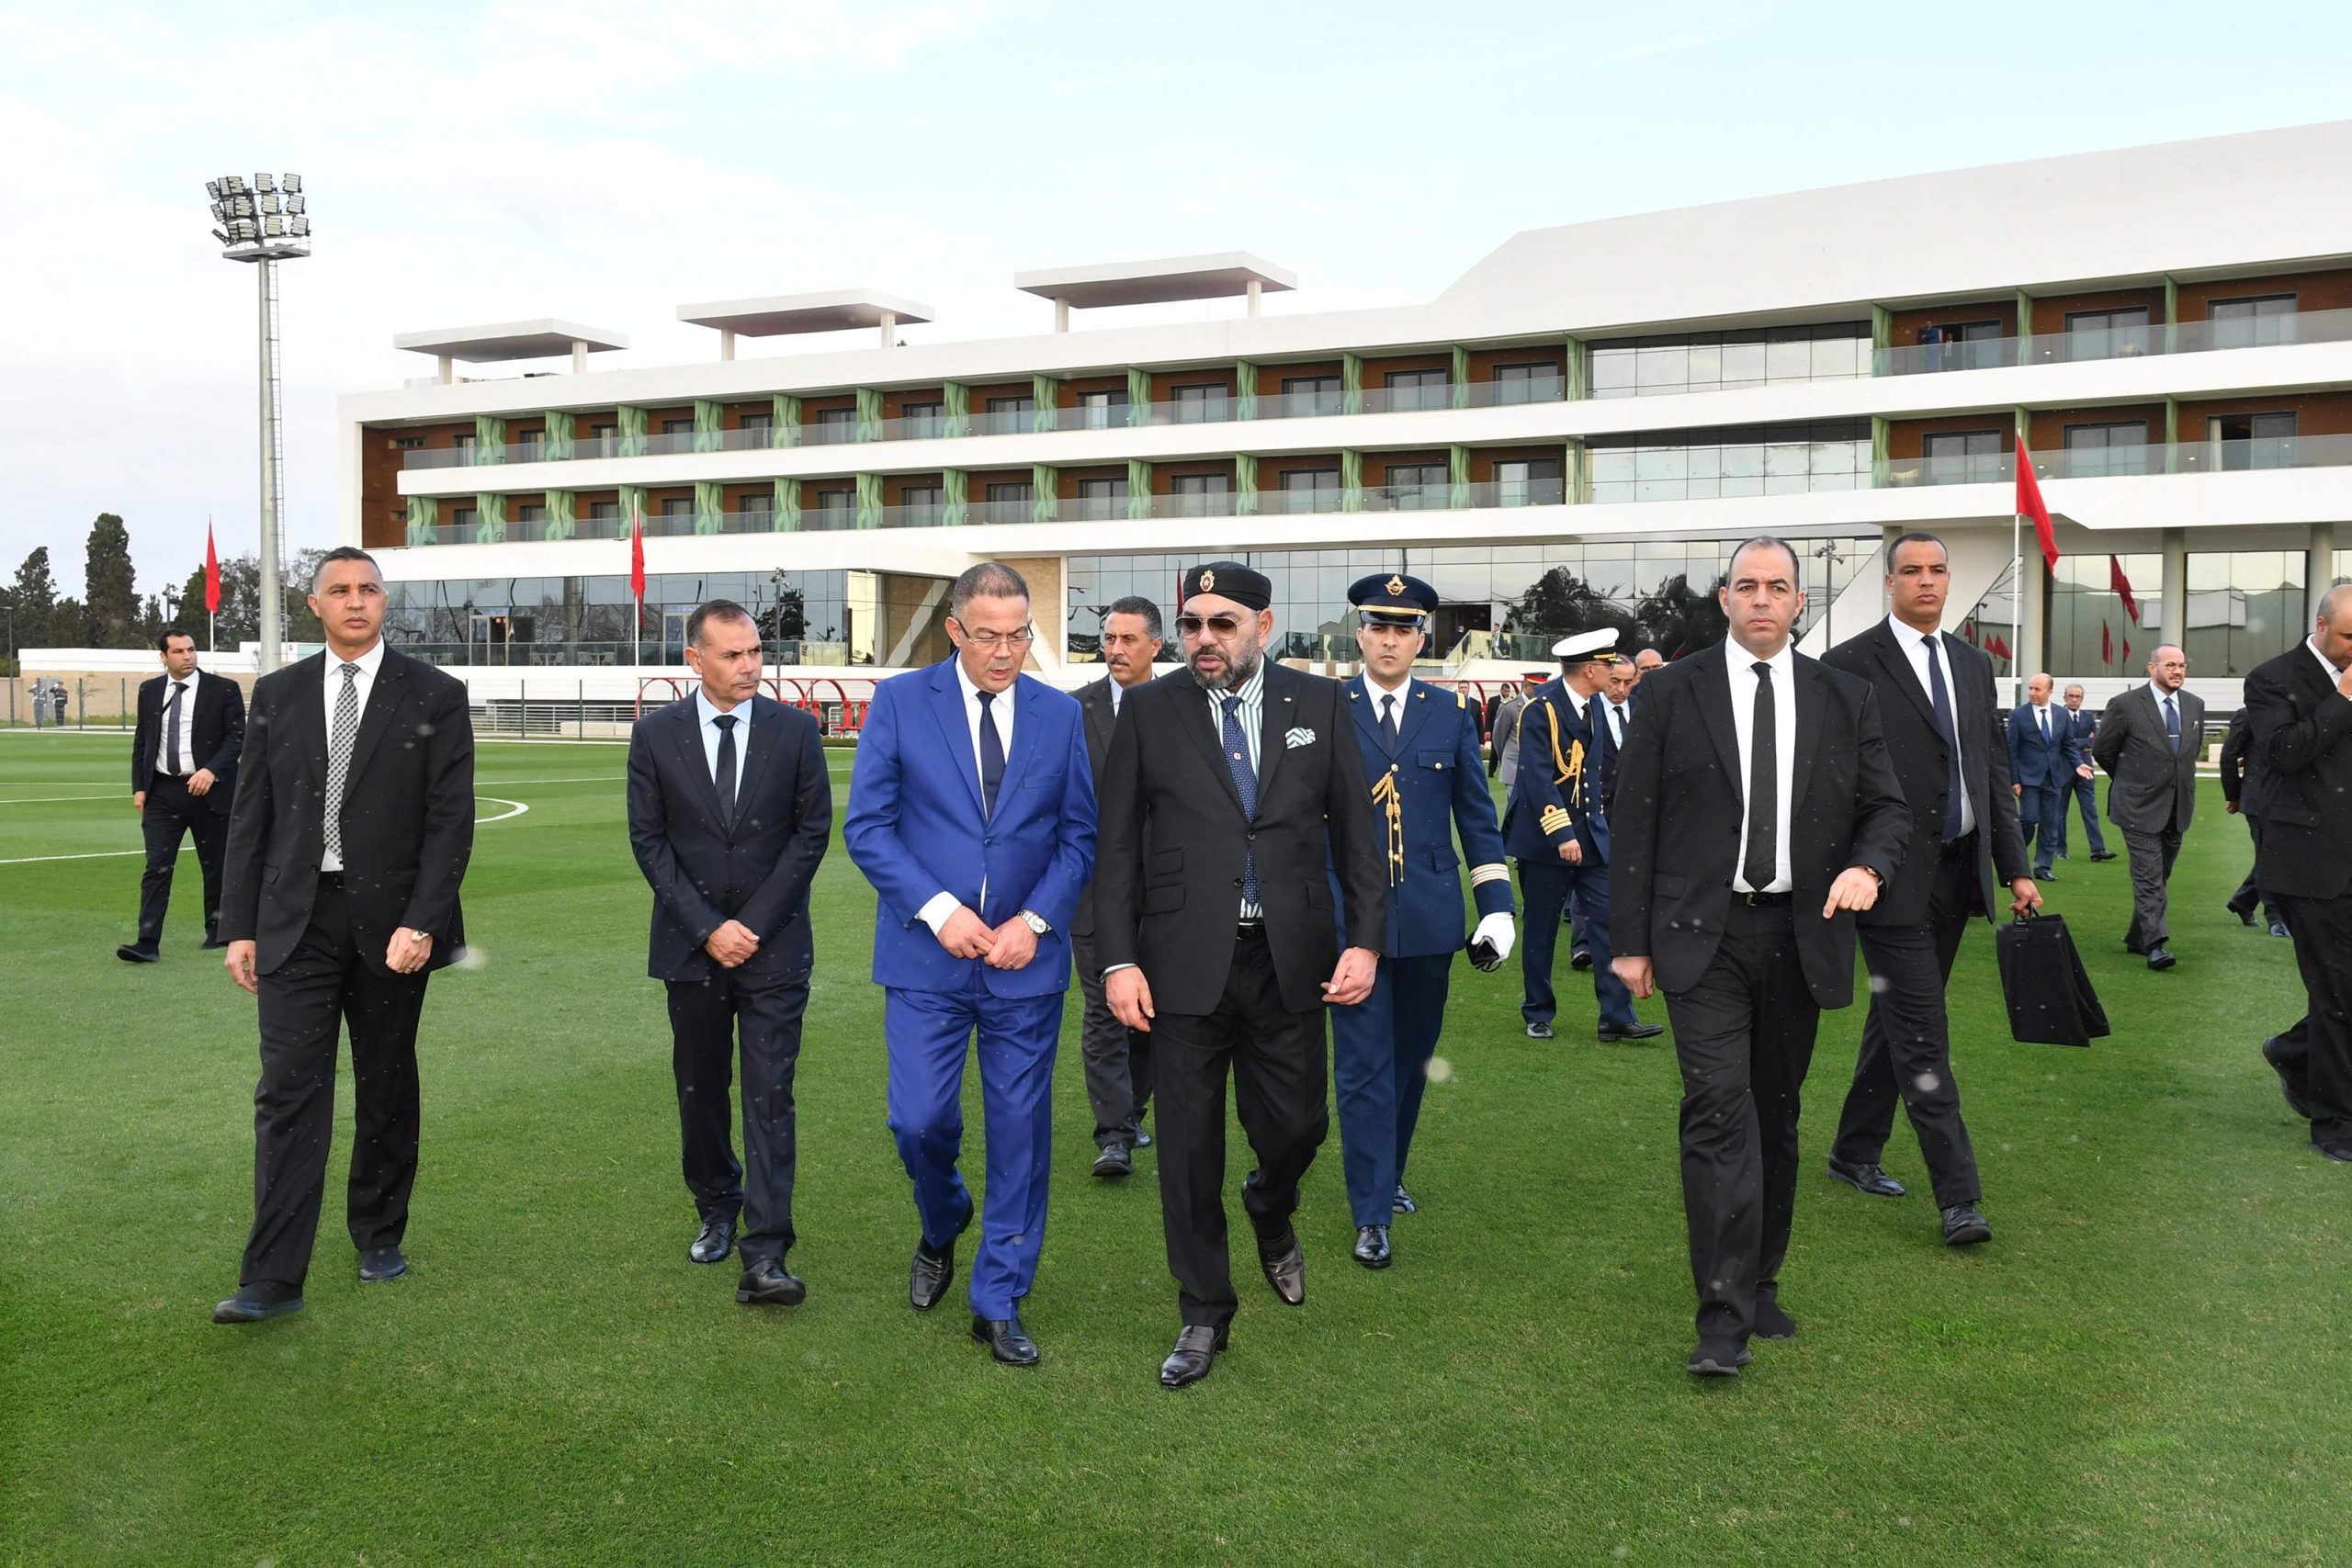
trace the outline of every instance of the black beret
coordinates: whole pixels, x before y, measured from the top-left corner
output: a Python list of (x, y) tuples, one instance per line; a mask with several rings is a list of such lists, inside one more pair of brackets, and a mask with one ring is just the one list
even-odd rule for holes
[(1237, 561), (1219, 560), (1198, 566), (1186, 572), (1182, 581), (1182, 592), (1186, 601), (1199, 593), (1210, 593), (1224, 597), (1255, 612), (1267, 609), (1272, 604), (1272, 585), (1266, 576)]

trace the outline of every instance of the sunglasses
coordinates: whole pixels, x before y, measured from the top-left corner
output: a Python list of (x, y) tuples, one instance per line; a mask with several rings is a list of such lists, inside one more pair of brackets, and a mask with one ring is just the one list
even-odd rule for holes
[(1229, 615), (1218, 615), (1206, 617), (1188, 614), (1176, 616), (1175, 625), (1181, 635), (1186, 637), (1197, 637), (1205, 630), (1219, 639), (1230, 638), (1239, 631), (1243, 624), (1241, 618)]

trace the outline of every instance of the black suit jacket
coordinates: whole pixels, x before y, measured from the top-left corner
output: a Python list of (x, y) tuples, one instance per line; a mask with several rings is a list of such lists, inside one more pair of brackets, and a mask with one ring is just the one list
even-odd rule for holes
[(1269, 944), (1285, 1011), (1301, 1014), (1318, 1007), (1338, 951), (1332, 889), (1335, 874), (1348, 931), (1386, 930), (1386, 849), (1375, 827), (1361, 753), (1342, 684), (1269, 663), (1265, 667), (1256, 815), (1245, 816), (1203, 689), (1183, 667), (1125, 694), (1098, 787), (1100, 808), (1095, 889), (1097, 964), (1102, 969), (1133, 963), (1144, 970), (1157, 1011), (1204, 1017), (1220, 1005), (1231, 965), (1246, 855), (1253, 852)]
[(2307, 644), (2301, 644), (2247, 674), (2243, 706), (2251, 716), (2253, 754), (2265, 761), (2267, 781), (2261, 818), (2264, 828), (2256, 876), (2265, 895), (2331, 899), (2352, 890), (2352, 702), (2340, 695)]
[(2233, 716), (2219, 752), (2219, 772), (2225, 800), (2240, 806), (2244, 815), (2252, 818), (2261, 817), (2268, 793), (2267, 760), (2253, 749), (2252, 708), (2243, 702)]
[(2130, 830), (2154, 833), (2169, 829), (2185, 831), (2192, 821), (2195, 800), (2195, 765), (2202, 750), (2203, 701), (2184, 688), (2177, 694), (2183, 744), (2176, 750), (2165, 729), (2162, 711), (2149, 685), (2143, 682), (2106, 705), (2091, 750), (2095, 762), (2112, 777), (2108, 804), (2109, 819)]
[[(1911, 832), (1901, 869), (1888, 880), (1872, 908), (1856, 917), (1859, 924), (1907, 926), (1924, 920), (1938, 863), (1949, 789), (1950, 761), (1946, 741), (1934, 721), (1932, 703), (1888, 622), (1883, 622), (1827, 651), (1821, 662), (1871, 682), (1889, 757), (1911, 815)], [(1969, 799), (1977, 843), (1976, 875), (1988, 919), (2003, 907), (1995, 891), (2030, 873), (2011, 784), (2003, 712), (1989, 657), (1950, 633), (1938, 634), (1961, 750), (1962, 784)]]
[[(1642, 684), (1640, 718), (1630, 726), (1614, 797), (1610, 894), (1615, 954), (1650, 956), (1658, 984), (1668, 992), (1689, 989), (1701, 979), (1719, 946), (1730, 907), (1747, 790), (1739, 761), (1724, 645), (1715, 645), (1651, 672)], [(1795, 933), (1808, 989), (1822, 1008), (1844, 1007), (1852, 999), (1855, 920), (1849, 911), (1825, 920), (1821, 912), (1832, 882), (1849, 866), (1868, 866), (1892, 886), (1902, 867), (1911, 833), (1911, 816), (1890, 761), (1871, 683), (1799, 654), (1794, 660), (1795, 735), (1790, 818)]]
[[(1107, 676), (1085, 686), (1076, 694), (1081, 708), (1086, 746), (1098, 793), (1098, 823), (1100, 809), (1100, 789), (1116, 717), (1112, 696), (1113, 679)], [(1096, 926), (1094, 901), (1091, 886), (1081, 896), (1070, 926), (1073, 937), (1091, 938)]]
[(830, 781), (818, 727), (809, 714), (757, 694), (751, 701), (751, 729), (738, 763), (737, 807), (732, 831), (720, 825), (718, 794), (705, 753), (695, 697), (687, 696), (639, 719), (633, 728), (628, 767), (628, 814), (632, 851), (654, 894), (649, 947), (649, 975), (665, 980), (707, 979), (719, 970), (704, 945), (725, 920), (737, 919), (759, 939), (759, 950), (737, 973), (805, 974), (814, 966), (808, 899), (814, 874), (829, 846), (832, 813)]
[[(474, 833), (473, 746), (466, 687), (452, 675), (387, 648), (362, 714), (343, 799), (343, 857), (352, 926), (366, 963), (379, 974), (392, 931), (402, 927), (424, 930), (435, 939), (429, 969), (448, 965), (465, 942), (458, 893)], [(219, 932), (223, 941), (256, 940), (258, 973), (272, 973), (294, 952), (310, 922), (324, 849), (323, 809), (328, 746), (323, 651), (261, 678), (254, 688), (230, 829)]]
[[(231, 812), (237, 766), (245, 734), (245, 705), (241, 688), (232, 680), (199, 671), (192, 698), (182, 716), (183, 726), (191, 726), (191, 749), (198, 770), (209, 770), (215, 776), (215, 784), (198, 802), (217, 816), (227, 816)], [(158, 675), (143, 682), (139, 690), (131, 769), (131, 786), (134, 794), (150, 790), (163, 746), (163, 713), (169, 683), (168, 675)]]

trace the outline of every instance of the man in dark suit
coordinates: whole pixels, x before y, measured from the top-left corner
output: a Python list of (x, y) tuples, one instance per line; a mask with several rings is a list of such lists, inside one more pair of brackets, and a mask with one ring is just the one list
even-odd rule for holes
[(1768, 536), (1740, 546), (1719, 595), (1730, 638), (1645, 676), (1615, 793), (1611, 888), (1618, 974), (1637, 998), (1665, 990), (1685, 1088), (1680, 1114), (1681, 1162), (1699, 1339), (1686, 1364), (1694, 1376), (1734, 1376), (1750, 1359), (1748, 1337), (1784, 1338), (1796, 1331), (1777, 1293), (1792, 1218), (1798, 1154), (1799, 1091), (1810, 1062), (1820, 1010), (1851, 1003), (1855, 913), (1871, 908), (1902, 865), (1912, 829), (1869, 682), (1796, 654), (1790, 635), (1804, 603), (1793, 549)]
[[(685, 1181), (701, 1225), (688, 1253), (692, 1262), (713, 1266), (728, 1257), (743, 1219), (738, 1303), (790, 1305), (804, 1300), (806, 1286), (785, 1267), (796, 1235), (790, 1210), (797, 1156), (794, 1079), (813, 964), (808, 888), (828, 846), (831, 817), (830, 778), (815, 721), (757, 693), (764, 661), (757, 623), (739, 604), (715, 599), (691, 613), (685, 629), (685, 661), (700, 680), (696, 693), (643, 717), (633, 727), (628, 767), (628, 813), (632, 852), (653, 891), (648, 974), (666, 984)], [(729, 1091), (740, 1032), (744, 1158), (738, 1162), (731, 1144)]]
[(2337, 584), (2324, 596), (2309, 639), (2253, 671), (2245, 680), (2245, 706), (2252, 712), (2253, 749), (2268, 769), (2258, 871), (2264, 893), (2278, 899), (2291, 934), (2307, 998), (2306, 1018), (2287, 1035), (2266, 1043), (2265, 1055), (2279, 1076), (2290, 1106), (2310, 1121), (2312, 1145), (2329, 1159), (2352, 1162), (2352, 585)]
[(2202, 749), (2203, 701), (2182, 690), (2188, 661), (2178, 646), (2157, 647), (2148, 663), (2149, 682), (2117, 697), (2104, 710), (2092, 754), (2109, 776), (2109, 816), (2124, 833), (2133, 883), (2134, 914), (2125, 937), (2126, 951), (2144, 954), (2150, 970), (2166, 970), (2177, 961), (2168, 950), (2167, 883), (2183, 838), (2193, 818), (2197, 761)]
[(2219, 770), (2227, 814), (2244, 816), (2255, 848), (2256, 861), (2225, 906), (2246, 927), (2256, 926), (2257, 907), (2272, 937), (2285, 937), (2290, 934), (2275, 898), (2265, 894), (2260, 887), (2259, 863), (2263, 833), (2262, 810), (2267, 793), (2267, 761), (2252, 750), (2252, 711), (2243, 702), (2232, 718), (2219, 752)]
[(458, 894), (474, 835), (473, 748), (466, 688), (451, 675), (388, 649), (379, 636), (387, 599), (373, 558), (345, 546), (322, 558), (308, 602), (323, 626), (325, 650), (262, 678), (254, 692), (229, 836), (220, 930), (232, 978), (257, 997), (262, 1072), (255, 1096), (255, 1215), (235, 1294), (214, 1308), (214, 1322), (250, 1323), (300, 1310), (317, 1224), (334, 1122), (338, 1034), (348, 1025), (356, 1091), (347, 1216), (363, 1284), (395, 1280), (408, 1269), (401, 1247), (417, 1164), (419, 1098), (415, 1034), (430, 972), (451, 964), (465, 943)]
[[(2079, 809), (2092, 863), (2117, 859), (2116, 853), (2107, 848), (2098, 819), (2096, 771), (2088, 766), (2091, 746), (2097, 732), (2098, 717), (2084, 709), (2085, 687), (2071, 683), (2064, 689), (2064, 701), (2076, 750), (2085, 765), (2078, 768), (2067, 785), (2067, 798)], [(2063, 815), (2058, 836), (2058, 858), (2067, 858), (2065, 824)]]
[[(1142, 1126), (1150, 1094), (1150, 1036), (1126, 1028), (1110, 1012), (1094, 953), (1094, 909), (1091, 885), (1080, 897), (1071, 926), (1071, 946), (1084, 1001), (1080, 1037), (1097, 1154), (1091, 1174), (1105, 1179), (1121, 1179), (1132, 1173), (1134, 1152), (1151, 1144)], [(1114, 601), (1102, 619), (1102, 651), (1107, 675), (1077, 693), (1083, 715), (1090, 763), (1099, 783), (1125, 694), (1151, 681), (1164, 642), (1161, 612), (1150, 599), (1130, 595)]]
[(2088, 766), (2075, 741), (2072, 715), (2052, 704), (2052, 677), (2045, 672), (2033, 675), (2028, 683), (2028, 700), (2009, 715), (2007, 739), (2012, 784), (2023, 840), (2033, 852), (2033, 876), (2053, 881), (2052, 860), (2064, 849), (2066, 803), (2074, 783), (2087, 777)]
[(1871, 682), (1891, 762), (1911, 812), (1911, 834), (1901, 865), (1855, 926), (1873, 984), (1857, 1065), (1828, 1161), (1828, 1174), (1867, 1195), (1901, 1198), (1905, 1190), (1879, 1165), (1899, 1100), (1909, 1117), (1929, 1172), (1946, 1244), (1957, 1246), (1988, 1241), (1979, 1175), (1951, 1062), (1946, 987), (1963, 934), (1974, 911), (1992, 919), (1999, 902), (1989, 890), (2006, 886), (2011, 911), (2022, 915), (2041, 902), (2027, 869), (1991, 660), (1983, 652), (1940, 629), (1950, 586), (1949, 552), (1933, 534), (1909, 534), (1890, 545), (1885, 586), (1893, 610), (1886, 620), (1826, 652), (1823, 663)]
[(1034, 1366), (1040, 1356), (1018, 1313), (1034, 1280), (1045, 1231), (1050, 1156), (1051, 1079), (1070, 973), (1067, 936), (1093, 865), (1096, 805), (1080, 706), (1072, 697), (1020, 672), (1035, 636), (1026, 582), (1010, 568), (986, 562), (964, 571), (950, 588), (947, 629), (956, 652), (943, 663), (880, 682), (860, 730), (844, 846), (877, 892), (872, 979), (884, 987), (889, 1124), (913, 1194), (921, 1232), (910, 1270), (910, 1304), (929, 1312), (953, 1280), (955, 1242), (977, 1215), (958, 1164), (964, 1126), (960, 1098), (967, 1050), (978, 1059), (989, 1154), (981, 1236), (969, 1283), (972, 1335), (1004, 1366)]
[(193, 834), (202, 878), (205, 949), (223, 946), (218, 933), (222, 867), (236, 770), (244, 733), (244, 697), (234, 682), (198, 671), (195, 639), (176, 630), (164, 633), (158, 642), (165, 672), (142, 683), (138, 695), (131, 771), (132, 799), (141, 815), (145, 860), (136, 938), (116, 949), (118, 958), (135, 963), (155, 963), (183, 835)]
[(1328, 1129), (1323, 1008), (1361, 1004), (1372, 992), (1379, 959), (1370, 945), (1340, 947), (1333, 891), (1353, 943), (1387, 925), (1384, 855), (1342, 685), (1272, 664), (1263, 651), (1273, 628), (1271, 583), (1245, 564), (1220, 559), (1185, 572), (1178, 626), (1187, 666), (1126, 695), (1102, 779), (1102, 847), (1096, 877), (1097, 949), (1111, 1009), (1129, 1027), (1152, 1034), (1159, 1125), (1157, 1151), (1170, 1266), (1179, 1284), (1183, 1326), (1160, 1371), (1162, 1386), (1182, 1387), (1207, 1375), (1236, 1310), (1224, 1208), (1226, 1082), (1231, 1072), (1239, 1117), (1258, 1162), (1241, 1191), (1265, 1276), (1281, 1301), (1304, 1303), (1304, 1259), (1292, 1223), (1301, 1179)]

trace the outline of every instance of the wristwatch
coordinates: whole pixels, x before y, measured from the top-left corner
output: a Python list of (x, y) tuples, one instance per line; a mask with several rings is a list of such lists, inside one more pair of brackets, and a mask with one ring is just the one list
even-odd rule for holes
[(1041, 936), (1050, 933), (1053, 928), (1040, 916), (1031, 909), (1024, 908), (1019, 911), (1019, 917), (1035, 935)]

